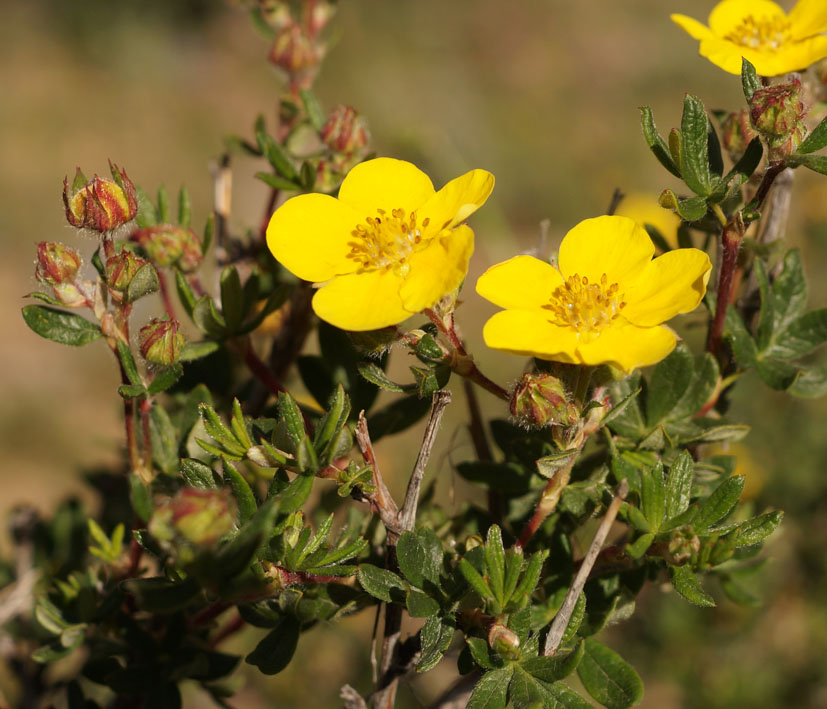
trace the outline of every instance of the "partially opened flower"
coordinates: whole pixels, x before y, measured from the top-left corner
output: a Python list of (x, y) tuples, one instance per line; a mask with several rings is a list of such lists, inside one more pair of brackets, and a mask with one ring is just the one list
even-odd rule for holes
[(654, 247), (646, 231), (632, 219), (618, 216), (604, 216), (583, 221), (567, 233), (559, 248), (559, 269), (532, 256), (521, 255), (489, 268), (477, 281), (477, 293), (506, 310), (494, 315), (485, 325), (483, 334), (487, 346), (511, 353), (576, 364), (594, 365), (608, 363), (627, 371), (658, 362), (670, 353), (677, 343), (675, 333), (660, 324), (678, 314), (691, 311), (698, 305), (705, 292), (711, 266), (708, 256), (698, 249), (675, 249), (653, 259)]
[(458, 288), (465, 276), (473, 247), (473, 231), (462, 223), (485, 202), (494, 186), (494, 176), (483, 170), (473, 170), (451, 181), (436, 193), (429, 177), (410, 163), (388, 158), (379, 158), (359, 164), (349, 172), (341, 186), (338, 199), (322, 194), (305, 194), (290, 199), (274, 213), (267, 230), (267, 243), (275, 258), (299, 278), (323, 284), (312, 300), (314, 312), (322, 319), (345, 330), (362, 331), (398, 324), (412, 315), (434, 305), (440, 298)]
[(741, 74), (742, 56), (753, 64), (758, 74), (765, 76), (776, 76), (805, 68), (827, 56), (827, 3), (823, 0), (799, 0), (788, 14), (777, 4), (768, 0), (724, 0), (713, 8), (708, 20), (708, 27), (685, 15), (673, 14), (670, 18), (694, 38), (700, 41), (700, 54), (729, 73)]

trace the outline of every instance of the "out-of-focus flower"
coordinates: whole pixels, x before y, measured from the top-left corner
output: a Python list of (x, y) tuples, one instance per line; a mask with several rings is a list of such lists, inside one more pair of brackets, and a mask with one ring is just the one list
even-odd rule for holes
[(805, 68), (827, 56), (827, 37), (823, 34), (827, 29), (827, 3), (823, 0), (799, 0), (788, 14), (777, 4), (768, 0), (723, 0), (714, 7), (709, 16), (708, 27), (685, 15), (673, 14), (670, 18), (695, 39), (700, 41), (699, 53), (729, 73), (740, 74), (744, 57), (753, 64), (758, 74), (765, 76), (776, 76)]
[(168, 366), (176, 362), (185, 343), (184, 337), (179, 331), (180, 324), (175, 319), (166, 319), (154, 318), (140, 330), (139, 335), (141, 355), (150, 363)]
[(473, 247), (473, 231), (463, 223), (488, 197), (494, 185), (494, 176), (483, 170), (472, 170), (435, 191), (429, 177), (410, 163), (388, 158), (381, 158), (358, 164), (343, 181), (338, 199), (322, 194), (305, 194), (290, 199), (274, 213), (267, 230), (267, 243), (276, 259), (299, 278), (324, 284), (313, 297), (313, 309), (320, 318), (340, 328), (355, 331), (372, 330), (396, 324), (433, 305), (445, 295), (458, 288), (465, 276)]
[(362, 151), (368, 143), (369, 137), (365, 120), (353, 107), (338, 104), (331, 112), (320, 133), (323, 142), (334, 152), (349, 156)]
[(112, 181), (96, 176), (88, 183), (78, 167), (71, 188), (68, 182), (68, 177), (64, 179), (64, 187), (63, 196), (67, 219), (72, 226), (80, 228), (87, 228), (102, 232), (110, 231), (134, 219), (137, 213), (137, 199), (135, 187), (124, 171), (110, 162)]
[(511, 353), (576, 364), (592, 365), (610, 363), (628, 372), (658, 362), (675, 348), (676, 334), (660, 324), (680, 313), (689, 312), (697, 306), (705, 293), (711, 265), (708, 256), (698, 249), (675, 249), (653, 260), (654, 246), (645, 230), (630, 218), (616, 216), (604, 216), (583, 221), (567, 233), (559, 248), (559, 269), (531, 256), (521, 255), (489, 268), (477, 281), (477, 293), (506, 310), (494, 315), (485, 325), (483, 334), (487, 346)]
[(296, 23), (291, 23), (279, 29), (270, 50), (269, 58), (271, 63), (283, 70), (288, 76), (294, 88), (309, 88), (316, 74), (323, 55), (323, 48), (307, 36), (300, 25)]
[(632, 193), (622, 199), (616, 211), (616, 215), (630, 218), (643, 226), (650, 225), (660, 233), (669, 246), (674, 247), (678, 244), (677, 233), (680, 224), (680, 219), (675, 213), (660, 206), (656, 197), (641, 193)]
[(201, 240), (193, 230), (182, 226), (167, 224), (161, 224), (134, 231), (130, 238), (139, 244), (150, 260), (162, 267), (169, 267), (175, 265), (183, 272), (192, 272), (196, 270), (203, 259), (203, 252)]
[(728, 113), (721, 123), (722, 143), (733, 162), (737, 162), (744, 154), (748, 145), (757, 135), (753, 129), (747, 109), (742, 109), (737, 113)]

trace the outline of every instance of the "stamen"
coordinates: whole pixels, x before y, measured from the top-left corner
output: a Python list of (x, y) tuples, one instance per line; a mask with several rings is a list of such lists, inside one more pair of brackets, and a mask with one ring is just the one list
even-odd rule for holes
[(411, 254), (422, 242), (422, 229), (428, 225), (429, 219), (424, 219), (420, 228), (417, 224), (416, 211), (407, 215), (403, 208), (392, 209), (388, 217), (386, 210), (377, 209), (378, 217), (367, 216), (364, 224), (357, 224), (350, 234), (355, 238), (347, 244), (351, 248), (347, 256), (357, 262), (362, 270), (373, 270), (383, 268), (392, 268), (405, 271), (408, 267), (407, 260)]
[(601, 331), (620, 316), (620, 312), (626, 304), (618, 293), (620, 286), (616, 283), (608, 284), (607, 274), (602, 274), (598, 282), (590, 283), (587, 277), (573, 274), (560, 286), (555, 289), (544, 309), (551, 311), (551, 322), (560, 326), (573, 328), (587, 341), (595, 339)]
[(784, 17), (780, 16), (756, 18), (750, 14), (731, 32), (723, 38), (740, 46), (761, 51), (776, 52), (790, 41), (790, 22)]

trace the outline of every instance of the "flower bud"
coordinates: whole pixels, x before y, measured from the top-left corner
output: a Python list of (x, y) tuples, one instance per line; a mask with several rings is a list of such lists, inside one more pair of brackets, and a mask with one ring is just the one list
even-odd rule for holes
[(323, 141), (332, 151), (350, 156), (360, 152), (366, 147), (369, 137), (365, 121), (353, 107), (341, 105), (337, 105), (330, 114), (320, 134)]
[(745, 108), (737, 113), (729, 113), (721, 123), (723, 146), (734, 163), (740, 160), (749, 144), (757, 135), (751, 126), (749, 115)]
[(525, 373), (513, 392), (510, 402), (510, 410), (513, 416), (523, 423), (539, 427), (550, 425), (572, 425), (578, 418), (576, 407), (568, 401), (568, 397), (563, 384), (560, 379), (546, 373), (535, 374)]
[(279, 30), (270, 51), (269, 58), (272, 63), (286, 72), (290, 78), (291, 82), (302, 88), (309, 87), (315, 74), (321, 59), (321, 52), (307, 36), (298, 24), (292, 23)]
[(179, 323), (173, 319), (166, 319), (154, 318), (139, 331), (140, 351), (143, 357), (150, 363), (168, 366), (174, 364), (178, 359), (185, 342), (183, 335), (179, 333)]
[(130, 284), (140, 269), (149, 263), (128, 249), (122, 247), (117, 253), (107, 258), (104, 268), (106, 282), (111, 291), (117, 296), (123, 296), (127, 291)]
[(53, 286), (65, 283), (73, 283), (82, 262), (80, 256), (77, 251), (63, 244), (54, 242), (38, 242), (37, 261), (35, 276), (41, 284)]
[(788, 83), (774, 85), (756, 90), (750, 101), (750, 113), (753, 124), (766, 140), (769, 146), (769, 160), (779, 160), (794, 151), (806, 135), (806, 128), (802, 120), (807, 113), (802, 97), (802, 88), (799, 80), (795, 79)]
[(514, 631), (499, 623), (495, 623), (491, 628), (488, 635), (488, 642), (489, 646), (498, 652), (501, 656), (515, 658), (519, 657), (520, 651), (520, 640), (518, 636)]
[(690, 531), (685, 529), (679, 529), (674, 532), (669, 540), (667, 550), (667, 559), (671, 564), (680, 565), (690, 561), (691, 558), (699, 553), (701, 546), (701, 542), (697, 535)]
[(177, 264), (180, 269), (185, 272), (191, 272), (197, 269), (203, 258), (203, 253), (201, 241), (194, 231), (188, 228), (176, 225), (166, 224), (161, 224), (137, 230), (130, 236), (131, 240), (137, 242), (152, 261), (162, 267), (167, 267)]
[(80, 228), (87, 228), (102, 232), (110, 231), (134, 219), (137, 213), (137, 199), (135, 187), (124, 171), (110, 162), (110, 168), (113, 181), (96, 176), (88, 183), (78, 167), (71, 189), (68, 183), (68, 177), (64, 179), (64, 187), (63, 196), (67, 219), (72, 226)]

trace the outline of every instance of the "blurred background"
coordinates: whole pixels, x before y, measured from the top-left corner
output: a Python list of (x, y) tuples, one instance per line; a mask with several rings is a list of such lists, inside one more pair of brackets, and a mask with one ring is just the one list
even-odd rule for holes
[[(194, 222), (202, 225), (212, 203), (210, 168), (229, 132), (248, 136), (257, 113), (274, 114), (282, 81), (266, 60), (268, 44), (251, 26), (244, 11), (221, 0), (87, 0), (79, 4), (59, 0), (0, 1), (0, 153), (4, 162), (0, 177), (0, 329), (0, 456), (1, 512), (25, 500), (47, 511), (71, 493), (97, 505), (78, 473), (119, 460), (122, 430), (117, 368), (102, 343), (76, 350), (43, 341), (26, 328), (19, 314), (25, 294), (37, 288), (33, 275), (36, 241), (62, 239), (90, 255), (96, 243), (80, 242), (63, 217), (62, 178), (80, 165), (87, 175), (106, 172), (110, 157), (148, 192), (163, 182), (172, 192), (185, 183), (192, 194)], [(660, 190), (677, 185), (648, 152), (639, 127), (637, 106), (651, 105), (662, 133), (679, 123), (683, 92), (698, 94), (709, 108), (741, 109), (741, 82), (697, 56), (697, 44), (669, 21), (669, 11), (705, 18), (714, 2), (642, 0), (590, 3), (483, 0), (352, 1), (341, 3), (317, 90), (324, 107), (348, 103), (367, 116), (377, 153), (414, 161), (439, 185), (470, 168), (485, 167), (498, 178), (494, 196), (472, 221), (478, 239), (469, 284), (488, 266), (519, 252), (541, 248), (541, 222), (549, 219), (547, 251), (578, 221), (605, 212), (615, 187), (654, 201)], [(610, 630), (607, 641), (633, 662), (647, 685), (643, 707), (827, 707), (827, 555), (827, 402), (795, 399), (769, 391), (756, 379), (743, 384), (732, 415), (754, 426), (740, 459), (755, 509), (783, 508), (786, 520), (767, 546), (768, 563), (755, 582), (762, 607), (738, 608), (709, 583), (719, 608), (698, 610), (665, 589), (651, 588), (640, 597), (635, 618)], [(271, 679), (241, 667), (236, 707), (336, 706), (339, 687), (347, 681), (364, 690), (370, 680), (366, 656), (373, 618), (357, 617), (305, 637), (289, 670)], [(787, 242), (802, 249), (811, 287), (810, 306), (826, 304), (827, 232), (827, 182), (798, 171)], [(483, 349), (480, 326), (495, 309), (466, 290), (459, 322), (482, 368), (504, 384), (516, 380), (524, 361)], [(239, 230), (260, 220), (268, 189), (250, 177), (259, 166), (241, 156), (234, 161), (233, 227)], [(443, 477), (447, 505), (453, 488), (452, 462), (472, 453), (458, 416), (442, 435), (443, 451), (430, 471)], [(412, 707), (426, 704), (452, 679), (454, 668), (450, 661), (404, 688), (399, 700)], [(232, 640), (239, 652), (252, 646), (255, 630)], [(193, 692), (185, 697), (189, 707), (202, 706), (208, 699)]]

